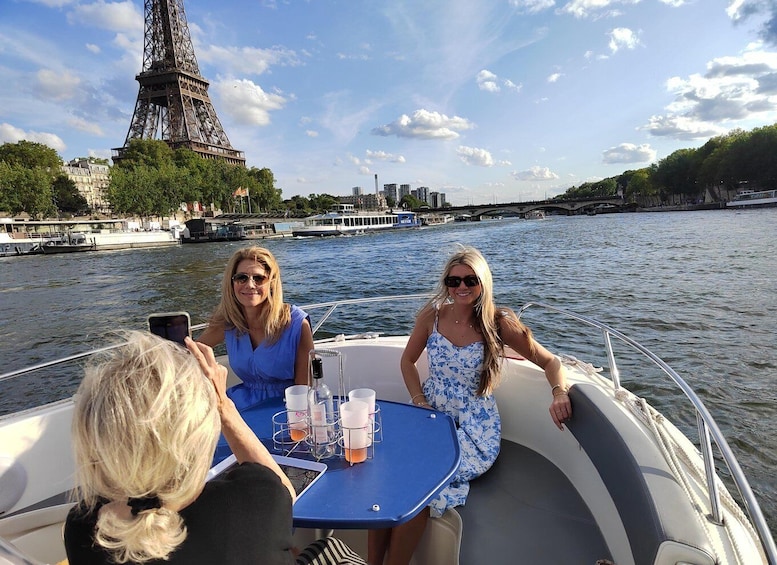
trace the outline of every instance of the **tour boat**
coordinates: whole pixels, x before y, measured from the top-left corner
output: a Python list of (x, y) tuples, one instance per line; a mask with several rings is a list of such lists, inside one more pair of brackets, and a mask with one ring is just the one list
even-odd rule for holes
[(770, 207), (777, 206), (777, 190), (761, 190), (757, 191), (751, 190), (745, 190), (740, 192), (730, 201), (726, 203), (727, 207), (741, 208), (752, 207)]
[[(760, 506), (736, 458), (710, 412), (689, 385), (671, 367), (638, 342), (604, 323), (548, 305), (529, 303), (516, 311), (526, 322), (556, 320), (563, 333), (564, 350), (553, 349), (564, 364), (574, 414), (563, 432), (556, 428), (547, 411), (552, 396), (543, 370), (508, 350), (495, 394), (502, 420), (502, 448), (494, 467), (472, 483), (466, 506), (450, 509), (440, 518), (430, 520), (412, 562), (417, 565), (504, 563), (655, 565), (736, 565), (777, 564), (777, 550)], [(72, 503), (74, 464), (70, 444), (72, 398), (0, 417), (0, 564), (56, 563), (65, 558), (62, 540), (62, 524)], [(346, 388), (373, 387), (380, 401), (410, 402), (398, 365), (409, 336), (381, 334), (380, 319), (387, 324), (407, 305), (407, 328), (427, 295), (353, 299), (302, 306), (312, 317), (316, 348), (329, 352), (324, 362), (340, 363)], [(0, 387), (28, 376), (44, 378), (47, 372), (65, 380), (79, 374), (84, 360), (101, 349), (0, 375)], [(668, 384), (687, 409), (661, 415), (645, 398), (656, 387), (665, 398)], [(365, 530), (334, 530), (335, 534), (365, 556)], [(321, 532), (297, 527), (294, 540), (302, 548)], [(422, 380), (429, 375), (424, 355), (417, 363)], [(641, 391), (642, 397), (624, 386), (628, 382)], [(383, 437), (393, 431), (384, 425)], [(327, 367), (326, 376), (337, 374)]]
[(379, 212), (355, 211), (353, 204), (340, 204), (334, 209), (326, 213), (312, 216), (305, 218), (303, 224), (293, 226), (292, 235), (296, 237), (351, 235), (383, 230), (421, 227), (421, 221), (414, 212), (406, 211), (393, 211)]
[[(162, 247), (180, 244), (179, 226), (172, 226), (168, 231), (157, 228), (141, 229), (139, 222), (124, 220), (46, 220), (40, 221), (0, 218), (0, 257), (4, 256), (46, 253), (65, 253), (90, 250), (100, 251), (121, 249)], [(80, 241), (74, 242), (74, 238)]]

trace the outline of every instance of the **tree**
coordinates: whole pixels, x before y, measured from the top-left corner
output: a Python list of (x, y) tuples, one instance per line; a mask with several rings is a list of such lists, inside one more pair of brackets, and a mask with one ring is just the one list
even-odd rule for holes
[(40, 168), (47, 172), (51, 175), (52, 179), (60, 173), (63, 161), (54, 149), (39, 143), (23, 140), (16, 143), (7, 143), (0, 146), (0, 161), (5, 161), (6, 163), (28, 169)]
[(173, 162), (173, 151), (166, 142), (161, 140), (147, 139), (131, 139), (127, 148), (123, 151), (121, 159), (117, 162), (116, 167), (121, 168), (131, 168), (142, 165), (151, 168), (158, 169), (165, 164), (169, 164)]
[(18, 165), (12, 165), (4, 161), (0, 161), (0, 201), (11, 214), (15, 215), (25, 212), (35, 219), (41, 219), (54, 212), (51, 178), (48, 172), (40, 167), (29, 168)]
[(60, 174), (54, 181), (52, 185), (53, 196), (57, 209), (61, 212), (76, 214), (88, 211), (89, 207), (87, 200), (78, 191), (75, 183), (64, 174)]

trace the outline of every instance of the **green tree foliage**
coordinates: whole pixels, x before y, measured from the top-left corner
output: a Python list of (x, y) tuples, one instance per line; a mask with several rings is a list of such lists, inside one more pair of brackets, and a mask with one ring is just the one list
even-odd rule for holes
[(62, 160), (54, 149), (42, 144), (23, 140), (16, 143), (7, 143), (0, 146), (0, 207), (14, 215), (25, 212), (34, 218), (40, 219), (55, 211), (53, 200), (53, 184), (56, 177), (61, 174)]
[(416, 210), (420, 208), (427, 203), (409, 194), (403, 196), (399, 203), (399, 207), (409, 210)]
[(12, 165), (16, 165), (26, 169), (40, 168), (47, 172), (51, 175), (52, 179), (60, 173), (63, 162), (55, 150), (43, 144), (23, 140), (16, 143), (7, 143), (0, 146), (0, 160)]
[(15, 164), (10, 164), (5, 161), (0, 161), (0, 207), (14, 215), (25, 212), (35, 219), (40, 219), (54, 213), (51, 176), (48, 171), (40, 167), (29, 168)]
[(575, 198), (607, 195), (612, 186), (608, 181), (614, 181), (616, 187), (621, 187), (626, 200), (644, 206), (704, 201), (708, 194), (713, 200), (728, 200), (736, 190), (746, 187), (753, 189), (770, 189), (777, 186), (777, 129), (777, 124), (754, 129), (750, 132), (734, 130), (723, 136), (712, 138), (698, 149), (680, 149), (647, 168), (636, 171), (627, 171), (617, 177), (570, 188), (559, 198)]
[(64, 174), (60, 174), (54, 181), (52, 185), (53, 198), (57, 209), (61, 212), (69, 214), (76, 214), (88, 211), (89, 207), (87, 200), (80, 194), (75, 183)]

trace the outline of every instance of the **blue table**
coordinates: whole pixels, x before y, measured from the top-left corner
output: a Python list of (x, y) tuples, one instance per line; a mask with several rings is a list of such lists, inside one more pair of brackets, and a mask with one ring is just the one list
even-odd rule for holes
[[(460, 454), (455, 425), (452, 418), (442, 413), (406, 404), (384, 401), (379, 401), (383, 435), (382, 441), (375, 445), (373, 458), (352, 466), (340, 457), (322, 460), (329, 467), (319, 481), (295, 503), (293, 511), (295, 527), (335, 529), (372, 529), (393, 527), (412, 519), (449, 483), (459, 466)], [(279, 398), (262, 402), (242, 411), (244, 419), (271, 452), (281, 453), (273, 450), (272, 433), (272, 415), (284, 409), (283, 400)], [(220, 442), (213, 464), (230, 455), (229, 447)], [(308, 455), (292, 454), (301, 458), (312, 458)]]

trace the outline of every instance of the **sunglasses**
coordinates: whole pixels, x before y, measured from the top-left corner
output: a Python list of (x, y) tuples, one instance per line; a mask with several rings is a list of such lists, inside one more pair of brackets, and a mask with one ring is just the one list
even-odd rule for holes
[(258, 286), (263, 284), (270, 278), (264, 274), (258, 274), (250, 275), (243, 273), (237, 273), (230, 278), (235, 283), (242, 285), (248, 283), (249, 280), (253, 280), (254, 284)]
[(448, 276), (444, 278), (444, 283), (446, 287), (455, 288), (459, 287), (462, 281), (468, 287), (474, 287), (480, 285), (480, 282), (477, 276), (473, 275), (468, 275), (464, 277), (454, 276)]

